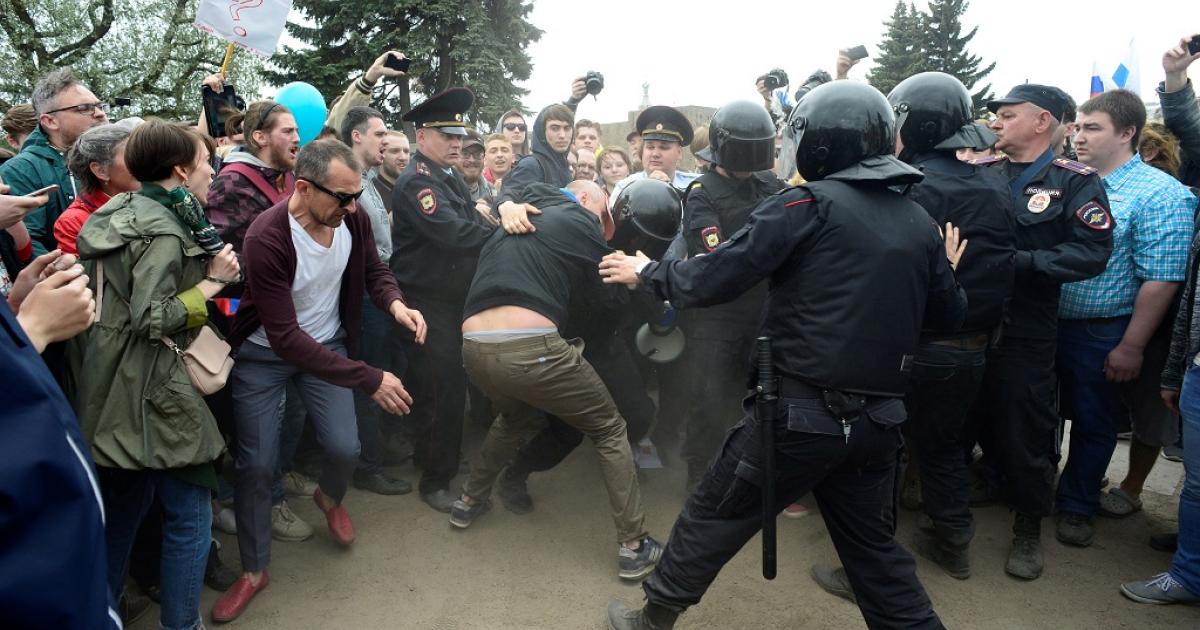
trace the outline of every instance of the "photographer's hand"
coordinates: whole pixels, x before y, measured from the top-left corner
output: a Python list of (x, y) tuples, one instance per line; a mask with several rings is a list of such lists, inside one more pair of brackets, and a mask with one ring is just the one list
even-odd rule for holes
[(571, 84), (571, 93), (567, 103), (577, 104), (583, 100), (587, 94), (586, 77), (576, 77)]
[(839, 51), (836, 65), (837, 69), (836, 79), (839, 80), (848, 79), (848, 73), (851, 68), (858, 63), (859, 60), (852, 59), (847, 55), (846, 51)]
[(1188, 51), (1188, 45), (1192, 37), (1186, 37), (1181, 39), (1178, 45), (1166, 51), (1163, 56), (1162, 63), (1165, 73), (1163, 88), (1165, 93), (1177, 92), (1187, 85), (1187, 70), (1191, 63), (1200, 58), (1200, 53), (1191, 56)]
[(366, 83), (373, 85), (382, 77), (393, 77), (404, 76), (405, 72), (396, 69), (385, 67), (385, 62), (391, 57), (402, 59), (406, 58), (404, 54), (398, 51), (387, 51), (376, 59), (373, 63), (367, 70), (363, 78)]

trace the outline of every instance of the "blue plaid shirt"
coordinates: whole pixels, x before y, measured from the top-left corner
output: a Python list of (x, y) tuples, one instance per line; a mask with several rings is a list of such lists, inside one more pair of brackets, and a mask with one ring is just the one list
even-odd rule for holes
[(1197, 200), (1188, 189), (1166, 173), (1146, 164), (1136, 154), (1103, 179), (1115, 223), (1113, 234), (1113, 249), (1105, 271), (1098, 276), (1083, 281), (1063, 284), (1058, 315), (1063, 319), (1109, 318), (1132, 314), (1137, 292), (1145, 281), (1184, 282)]

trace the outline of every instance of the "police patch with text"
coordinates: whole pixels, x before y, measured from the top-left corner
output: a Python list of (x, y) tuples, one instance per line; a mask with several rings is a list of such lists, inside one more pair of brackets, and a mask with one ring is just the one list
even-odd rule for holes
[(1099, 231), (1111, 229), (1113, 225), (1112, 217), (1108, 210), (1098, 203), (1094, 201), (1090, 201), (1078, 209), (1075, 214), (1078, 219), (1087, 227)]

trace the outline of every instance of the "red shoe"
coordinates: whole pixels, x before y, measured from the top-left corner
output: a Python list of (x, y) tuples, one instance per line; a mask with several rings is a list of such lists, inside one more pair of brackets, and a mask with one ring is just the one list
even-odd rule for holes
[(355, 539), (355, 532), (353, 524), (344, 506), (339, 504), (327, 510), (321, 507), (321, 499), (332, 501), (318, 489), (314, 493), (314, 502), (325, 514), (330, 532), (339, 543), (345, 546), (351, 545)]
[(798, 503), (794, 503), (787, 506), (783, 511), (783, 516), (790, 518), (801, 518), (807, 516), (809, 512), (808, 508), (802, 504)]
[(264, 570), (257, 586), (251, 584), (248, 576), (244, 574), (237, 579), (232, 586), (217, 599), (212, 610), (213, 621), (217, 623), (225, 623), (233, 620), (242, 614), (256, 594), (266, 588), (269, 583), (269, 573)]

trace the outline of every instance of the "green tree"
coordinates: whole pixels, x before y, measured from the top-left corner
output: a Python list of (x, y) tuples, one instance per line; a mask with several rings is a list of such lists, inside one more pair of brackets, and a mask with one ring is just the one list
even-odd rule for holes
[[(76, 3), (57, 0), (0, 0), (0, 65), (9, 71), (0, 74), (0, 109), (28, 101), (36, 78), (55, 68), (70, 66), (103, 101), (128, 96), (134, 104), (117, 112), (117, 116), (152, 115), (174, 118), (192, 118), (200, 109), (199, 85), (204, 76), (218, 69), (225, 47), (224, 42), (193, 28), (196, 6), (194, 0), (85, 0)], [(262, 65), (248, 55), (240, 55), (233, 77), (241, 92), (256, 93), (259, 85), (258, 68)]]
[(923, 46), (923, 15), (911, 2), (907, 4), (901, 0), (896, 5), (891, 18), (885, 22), (887, 30), (878, 48), (880, 52), (875, 60), (876, 64), (867, 75), (868, 82), (886, 95), (900, 82), (913, 74), (926, 70)]
[[(969, 6), (968, 0), (929, 0), (928, 13), (923, 17), (924, 61), (923, 71), (940, 71), (957, 77), (970, 91), (996, 67), (994, 62), (981, 69), (982, 58), (967, 51), (967, 45), (977, 33), (978, 27), (973, 28), (968, 34), (962, 35), (961, 17)], [(974, 93), (972, 97), (975, 110), (981, 114), (986, 111), (986, 103), (993, 98), (990, 82)]]
[(304, 44), (301, 48), (286, 47), (273, 61), (279, 70), (265, 72), (266, 79), (278, 85), (297, 80), (311, 83), (329, 100), (341, 94), (351, 79), (367, 68), (385, 50), (400, 50), (412, 59), (408, 81), (391, 81), (377, 91), (374, 105), (383, 112), (390, 127), (399, 128), (401, 115), (422, 99), (457, 84), (471, 88), (477, 99), (468, 117), (478, 126), (488, 129), (505, 110), (516, 107), (526, 91), (515, 84), (529, 78), (533, 67), (526, 51), (529, 44), (539, 39), (543, 32), (527, 21), (533, 4), (525, 0), (363, 0), (354, 3), (337, 0), (295, 0), (294, 7), (302, 12), (306, 23), (289, 23), (287, 27), (292, 36)]

